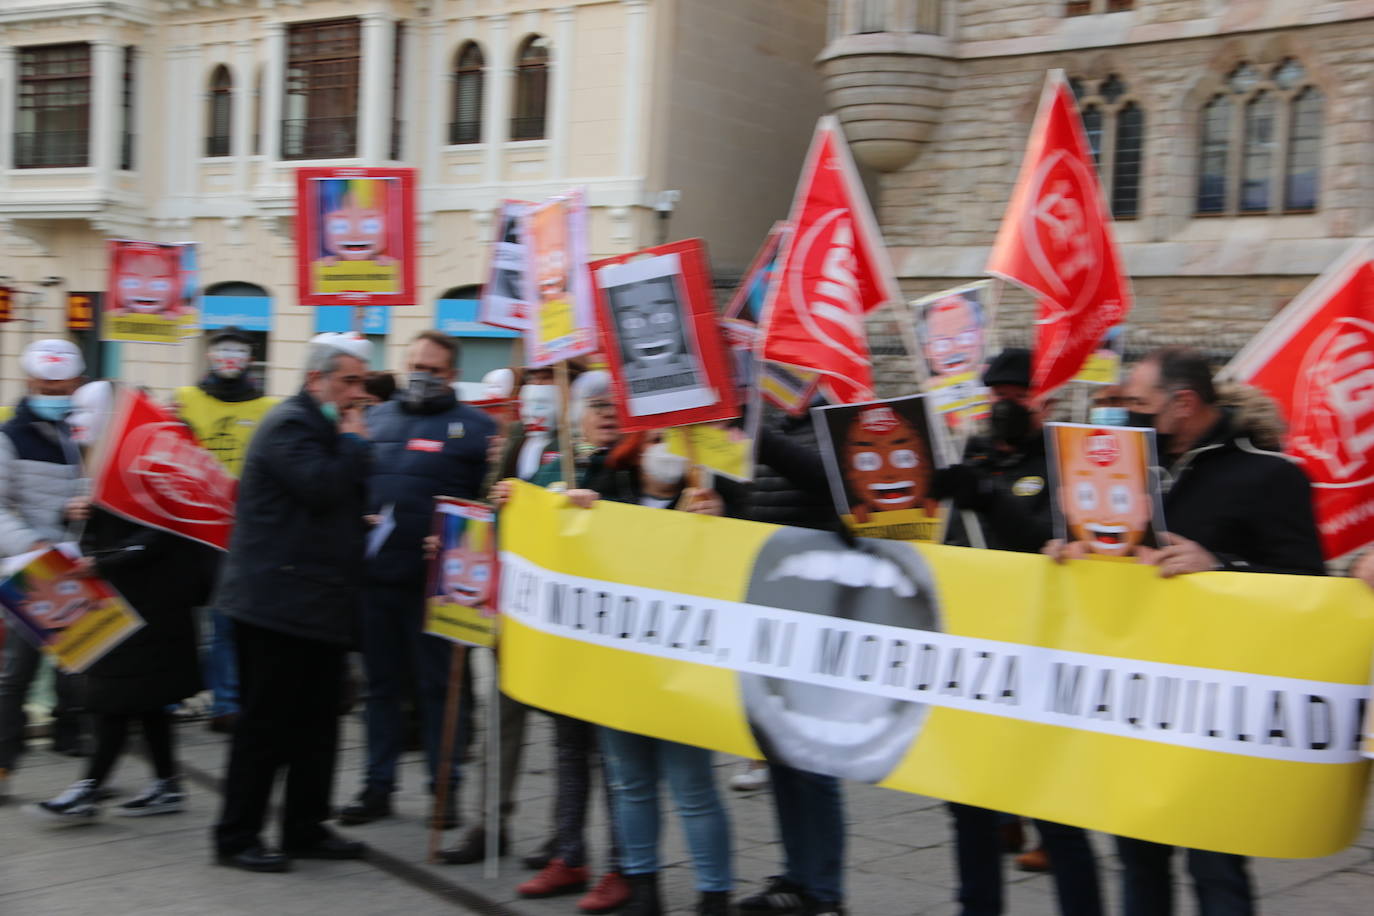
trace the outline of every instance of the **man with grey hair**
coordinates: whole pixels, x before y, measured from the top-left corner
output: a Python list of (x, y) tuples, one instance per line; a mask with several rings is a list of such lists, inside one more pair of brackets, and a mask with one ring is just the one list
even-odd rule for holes
[[(218, 864), (259, 872), (287, 871), (290, 858), (348, 859), (361, 857), (365, 847), (327, 830), (337, 747), (337, 725), (346, 650), (353, 644), (364, 563), (365, 491), (373, 450), (358, 406), (372, 346), (357, 334), (321, 334), (311, 341), (302, 391), (273, 409), (264, 419), (246, 454), (240, 481), (235, 527), (215, 606), (233, 620), (241, 687), (241, 711), (229, 752), (222, 810), (213, 835)], [(280, 852), (264, 846), (261, 835), (275, 777), (286, 769)]]

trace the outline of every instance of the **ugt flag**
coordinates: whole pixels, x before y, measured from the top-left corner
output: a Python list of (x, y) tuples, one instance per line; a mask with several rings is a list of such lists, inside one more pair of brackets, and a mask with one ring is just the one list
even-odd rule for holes
[(176, 534), (227, 551), (233, 523), (237, 481), (178, 418), (134, 388), (122, 388), (93, 473), (93, 503), (136, 522)]
[(822, 389), (833, 404), (873, 400), (872, 375), (864, 322), (865, 315), (887, 302), (900, 300), (886, 250), (837, 121), (828, 115), (819, 121), (803, 170), (789, 221), (794, 228), (785, 241), (778, 270), (765, 309), (761, 358), (819, 373)]
[(1340, 557), (1374, 541), (1374, 243), (1359, 243), (1280, 312), (1233, 360), (1222, 375), (1261, 388), (1279, 403), (1288, 422), (1287, 453), (1302, 465), (1313, 484), (1314, 504), (1327, 558)]
[(1110, 328), (1124, 320), (1131, 303), (1129, 285), (1122, 272), (1108, 213), (1075, 99), (1062, 71), (1052, 70), (1048, 75), (1019, 176), (985, 271), (1024, 287), (1038, 297), (1032, 376), (1032, 392), (1047, 393), (1073, 378)]

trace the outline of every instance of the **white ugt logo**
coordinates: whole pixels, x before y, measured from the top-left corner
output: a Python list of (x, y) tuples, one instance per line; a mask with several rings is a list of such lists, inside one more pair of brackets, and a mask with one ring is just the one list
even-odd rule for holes
[(848, 219), (841, 219), (837, 223), (822, 264), (821, 279), (815, 286), (817, 300), (809, 304), (815, 318), (829, 320), (855, 338), (862, 334), (857, 274), (857, 262), (854, 254), (852, 225)]
[(1081, 203), (1073, 194), (1073, 189), (1068, 181), (1058, 179), (1036, 203), (1035, 218), (1049, 235), (1055, 247), (1063, 253), (1056, 263), (1057, 280), (1067, 281), (1091, 267), (1092, 259), (1086, 231), (1086, 220)]

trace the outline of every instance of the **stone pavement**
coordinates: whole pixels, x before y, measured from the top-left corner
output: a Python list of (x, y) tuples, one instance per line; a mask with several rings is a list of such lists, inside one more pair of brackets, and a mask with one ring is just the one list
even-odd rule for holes
[[(406, 756), (395, 818), (342, 831), (371, 844), (375, 852), (367, 862), (304, 862), (290, 875), (250, 875), (209, 865), (208, 831), (218, 804), (212, 786), (223, 764), (223, 742), (196, 722), (180, 727), (181, 755), (191, 778), (191, 810), (180, 815), (141, 819), (106, 816), (96, 825), (53, 830), (30, 820), (13, 805), (0, 809), (0, 914), (7, 916), (90, 916), (110, 914), (255, 914), (420, 914), (466, 912), (544, 916), (574, 914), (576, 897), (522, 902), (512, 890), (527, 875), (517, 855), (532, 851), (546, 836), (552, 793), (551, 730), (543, 717), (534, 717), (515, 826), (515, 855), (502, 859), (500, 877), (486, 878), (483, 866), (426, 866), (425, 796), (418, 753)], [(951, 916), (957, 912), (948, 818), (938, 800), (851, 784), (845, 794), (851, 828), (848, 853), (850, 910), (856, 916)], [(1333, 857), (1306, 861), (1256, 860), (1254, 870), (1265, 916), (1367, 916), (1374, 911), (1374, 803), (1370, 804), (1358, 843)], [(732, 815), (739, 890), (751, 889), (777, 869), (780, 857), (767, 791), (740, 794), (723, 788), (738, 763), (722, 760), (718, 774)], [(24, 802), (53, 795), (78, 775), (79, 763), (38, 749), (26, 756), (14, 787)], [(664, 817), (665, 892), (673, 914), (690, 913), (695, 900), (690, 865), (674, 817)], [(1055, 912), (1049, 878), (1013, 871), (1008, 863), (1008, 913), (1014, 916), (1048, 916)], [(362, 731), (355, 716), (349, 716), (335, 797), (343, 803), (356, 791), (362, 755)], [(141, 787), (147, 773), (143, 760), (129, 755), (116, 774), (113, 784), (127, 793)], [(1096, 836), (1113, 913), (1120, 911), (1116, 864), (1106, 837)], [(599, 794), (594, 799), (589, 841), (597, 857), (605, 853), (604, 805)], [(475, 818), (476, 785), (463, 789), (464, 815)], [(1179, 916), (1193, 912), (1189, 894)]]

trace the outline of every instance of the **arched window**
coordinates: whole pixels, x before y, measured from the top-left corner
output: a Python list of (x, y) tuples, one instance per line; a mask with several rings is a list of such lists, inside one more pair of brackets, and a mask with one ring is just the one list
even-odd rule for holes
[(227, 67), (219, 64), (214, 70), (210, 79), (208, 100), (206, 148), (205, 155), (209, 157), (222, 157), (231, 155), (232, 78)]
[(1210, 99), (1202, 111), (1197, 212), (1203, 215), (1277, 214), (1315, 211), (1319, 200), (1321, 143), (1324, 110), (1322, 92), (1310, 82), (1309, 75), (1300, 62), (1289, 57), (1272, 66), (1263, 67), (1241, 62), (1227, 77), (1224, 91)]
[(515, 76), (514, 106), (510, 135), (510, 140), (533, 140), (545, 138), (549, 63), (549, 44), (546, 38), (532, 34), (523, 41), (518, 52)]
[(481, 142), (481, 135), (484, 89), (484, 58), (480, 47), (476, 42), (470, 41), (463, 45), (456, 56), (453, 74), (453, 100), (452, 117), (449, 127), (449, 144), (468, 144)]
[(1127, 84), (1114, 74), (1100, 80), (1071, 80), (1070, 85), (1079, 101), (1085, 131), (1113, 217), (1120, 220), (1137, 218), (1140, 210), (1140, 195), (1145, 123), (1142, 107), (1130, 95)]

